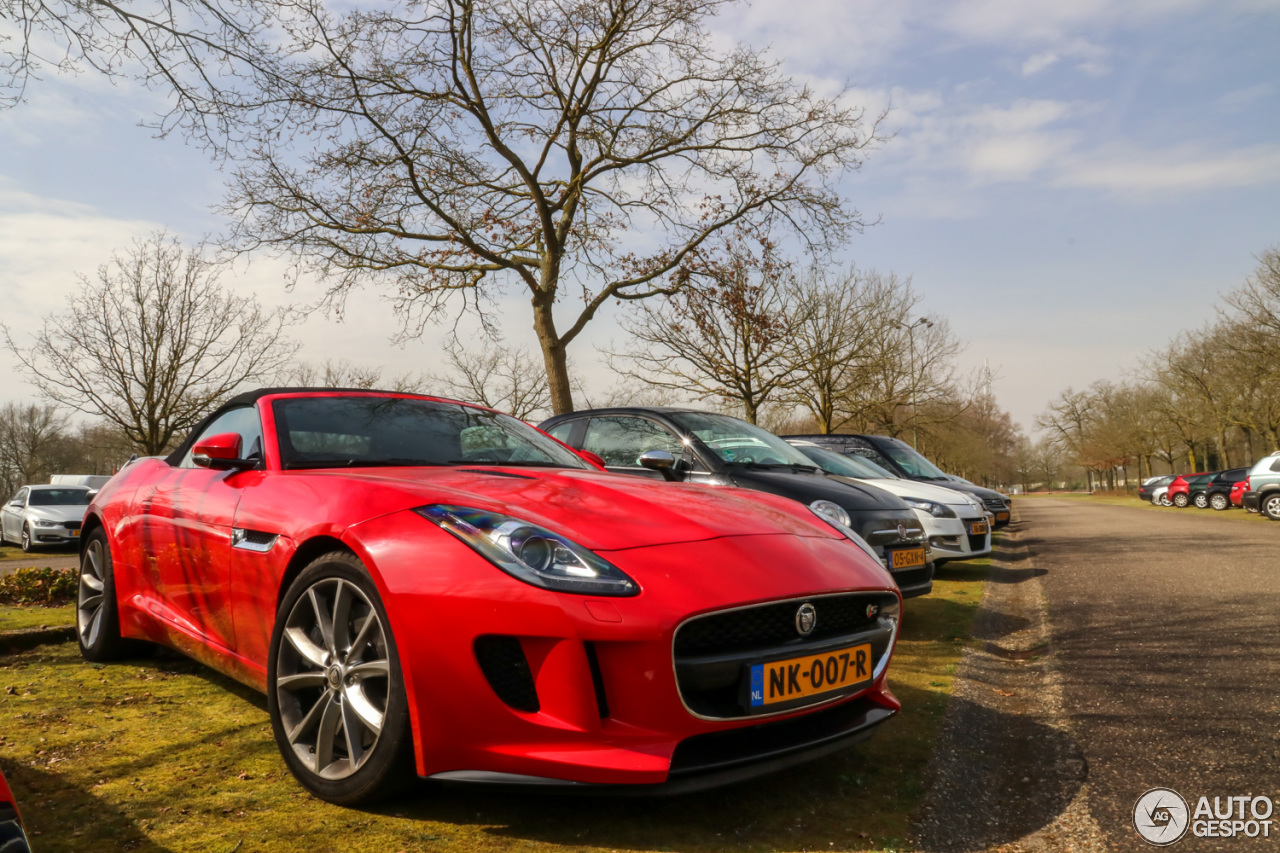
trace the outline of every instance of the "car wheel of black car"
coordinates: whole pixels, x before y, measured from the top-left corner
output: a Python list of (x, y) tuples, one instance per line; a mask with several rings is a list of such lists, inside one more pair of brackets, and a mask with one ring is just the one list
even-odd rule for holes
[(1271, 520), (1280, 521), (1280, 493), (1273, 493), (1263, 497), (1260, 509), (1261, 513)]
[(1173, 499), (1173, 504), (1179, 508), (1184, 508), (1188, 506), (1190, 502), (1188, 495), (1183, 493), (1178, 493)]
[(153, 649), (149, 643), (122, 637), (119, 628), (119, 621), (110, 549), (105, 531), (99, 527), (87, 537), (81, 557), (77, 586), (77, 634), (82, 657), (93, 662), (106, 662), (143, 654)]
[(314, 560), (291, 584), (279, 608), (272, 636), (268, 670), (268, 708), (275, 738), (287, 765), (301, 784), (319, 798), (343, 806), (372, 802), (395, 793), (413, 774), (412, 744), (406, 694), (394, 639), (379, 593), (361, 562), (352, 553), (336, 551)]
[(1225, 495), (1220, 493), (1212, 496), (1210, 500), (1210, 504), (1214, 510), (1222, 511), (1228, 509), (1230, 505), (1230, 499)]
[(1197, 493), (1194, 498), (1193, 501), (1196, 507), (1203, 509), (1208, 507), (1208, 497), (1203, 493)]

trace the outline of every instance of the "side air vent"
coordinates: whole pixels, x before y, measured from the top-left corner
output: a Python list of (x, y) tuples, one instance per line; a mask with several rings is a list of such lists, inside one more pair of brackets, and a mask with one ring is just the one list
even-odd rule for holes
[(477, 638), (474, 644), (475, 655), (482, 671), (497, 696), (509, 706), (517, 710), (532, 713), (540, 710), (540, 705), (529, 664), (517, 637), (498, 635), (486, 635)]

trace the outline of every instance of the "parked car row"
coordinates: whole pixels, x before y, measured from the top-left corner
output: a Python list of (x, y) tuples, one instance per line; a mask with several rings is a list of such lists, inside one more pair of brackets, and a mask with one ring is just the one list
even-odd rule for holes
[[(133, 461), (104, 486), (83, 515), (76, 631), (86, 659), (107, 662), (164, 643), (264, 692), (281, 757), (300, 783), (319, 797), (344, 805), (375, 800), (414, 775), (453, 782), (586, 788), (691, 790), (744, 779), (817, 757), (865, 738), (901, 707), (884, 680), (897, 637), (903, 598), (929, 590), (936, 565), (990, 552), (994, 498), (907, 456), (914, 477), (816, 438), (783, 439), (733, 417), (682, 409), (606, 409), (562, 415), (535, 428), (490, 409), (408, 393), (266, 388), (234, 398), (203, 422), (171, 457)], [(38, 506), (31, 486), (22, 509)]]
[(1253, 466), (1183, 475), (1166, 475), (1147, 479), (1138, 489), (1139, 498), (1164, 506), (1211, 508), (1221, 511), (1234, 507), (1242, 507), (1251, 512), (1260, 512), (1270, 520), (1280, 520), (1280, 451), (1265, 457)]

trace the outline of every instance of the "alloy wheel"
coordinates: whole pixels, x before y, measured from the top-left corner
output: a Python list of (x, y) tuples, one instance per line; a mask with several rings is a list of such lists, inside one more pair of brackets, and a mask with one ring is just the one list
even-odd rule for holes
[(30, 552), (32, 549), (32, 545), (30, 537), (29, 528), (24, 525), (20, 535), (20, 545), (23, 552)]
[(1203, 493), (1198, 493), (1193, 499), (1196, 507), (1204, 509), (1208, 507), (1208, 497)]
[(1228, 509), (1229, 501), (1226, 495), (1220, 494), (1215, 494), (1210, 501), (1212, 508), (1219, 511)]
[(1190, 503), (1188, 496), (1184, 493), (1178, 493), (1173, 500), (1174, 505), (1180, 508), (1184, 508)]
[(104, 616), (105, 564), (104, 544), (100, 538), (94, 538), (87, 547), (82, 562), (78, 585), (77, 608), (77, 626), (82, 644), (87, 647), (95, 646), (101, 633)]
[(1261, 504), (1261, 513), (1271, 520), (1280, 520), (1280, 495), (1273, 494), (1266, 497)]
[(384, 727), (390, 691), (390, 662), (386, 632), (372, 603), (360, 588), (339, 576), (317, 580), (297, 599), (287, 618), (277, 652), (275, 691), (285, 737), (300, 762), (315, 776), (328, 780), (343, 780), (358, 772), (372, 754)]

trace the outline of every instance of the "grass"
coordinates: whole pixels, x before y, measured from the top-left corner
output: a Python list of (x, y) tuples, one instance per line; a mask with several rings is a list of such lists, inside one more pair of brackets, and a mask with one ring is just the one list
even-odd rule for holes
[(73, 626), (75, 622), (75, 607), (71, 603), (55, 607), (0, 605), (0, 633), (10, 631), (47, 627)]
[(272, 738), (264, 698), (184, 658), (164, 652), (149, 660), (106, 666), (82, 662), (74, 644), (43, 646), (0, 661), (0, 764), (16, 793), (37, 849), (45, 853), (91, 850), (163, 851), (315, 851), (401, 851), (425, 849), (453, 853), (488, 851), (765, 851), (901, 849), (927, 783), (925, 772), (987, 572), (986, 561), (945, 566), (931, 596), (907, 601), (903, 630), (891, 669), (891, 685), (905, 709), (865, 743), (837, 755), (742, 786), (670, 799), (632, 800), (506, 794), (422, 786), (408, 797), (370, 810), (340, 809), (309, 797), (288, 775)]
[(55, 557), (74, 556), (78, 553), (75, 547), (69, 546), (54, 548), (50, 547), (38, 549), (31, 552), (23, 552), (19, 546), (10, 544), (0, 545), (0, 562), (12, 560), (26, 560), (37, 561), (45, 557)]

